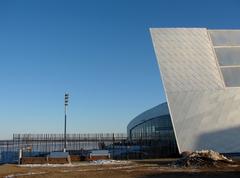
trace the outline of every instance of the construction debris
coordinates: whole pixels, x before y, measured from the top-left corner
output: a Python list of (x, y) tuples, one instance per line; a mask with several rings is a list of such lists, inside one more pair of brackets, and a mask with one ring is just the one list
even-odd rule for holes
[(233, 161), (224, 156), (217, 152), (210, 150), (201, 150), (203, 151), (198, 151), (187, 154), (186, 154), (181, 158), (173, 163), (172, 166), (177, 167), (216, 167), (225, 165), (229, 164), (233, 164)]

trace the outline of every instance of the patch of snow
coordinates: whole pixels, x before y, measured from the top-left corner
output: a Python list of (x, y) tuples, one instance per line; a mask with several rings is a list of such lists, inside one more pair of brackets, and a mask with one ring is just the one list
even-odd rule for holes
[(113, 160), (95, 160), (97, 161), (92, 161), (89, 163), (96, 165), (111, 164), (127, 164), (128, 162), (129, 161), (125, 161)]
[(21, 173), (17, 174), (11, 174), (4, 177), (5, 178), (11, 178), (23, 176), (28, 176), (35, 175), (46, 174), (46, 172), (30, 172), (26, 173), (23, 173), (19, 174)]
[(76, 165), (70, 164), (24, 164), (20, 165), (17, 166), (21, 167), (73, 167)]
[(75, 163), (61, 164), (27, 164), (17, 165), (20, 167), (77, 167), (81, 166), (96, 165), (100, 165), (117, 164), (129, 164), (130, 162), (131, 161), (127, 161), (111, 160), (97, 160), (95, 161)]

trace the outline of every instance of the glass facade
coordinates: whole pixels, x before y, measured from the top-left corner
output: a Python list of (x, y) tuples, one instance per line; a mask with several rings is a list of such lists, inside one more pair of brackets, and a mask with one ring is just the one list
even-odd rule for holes
[(132, 141), (139, 142), (145, 146), (145, 151), (149, 154), (148, 157), (165, 157), (174, 156), (178, 155), (178, 151), (177, 147), (174, 133), (173, 128), (171, 121), (170, 115), (162, 115), (164, 116), (154, 117), (156, 118), (151, 118), (141, 123), (130, 129), (130, 138)]
[(240, 30), (210, 30), (209, 32), (215, 51), (220, 69), (221, 69), (222, 74), (225, 84), (226, 87), (240, 87), (240, 77), (239, 79), (240, 73)]
[(226, 87), (239, 87), (240, 85), (240, 67), (228, 67), (224, 68), (221, 68), (221, 69), (224, 79)]
[(240, 65), (240, 47), (229, 47), (227, 48), (224, 47), (220, 48), (216, 48), (215, 50), (218, 60), (220, 66), (231, 66)]
[(210, 35), (214, 46), (240, 46), (240, 30), (209, 30)]

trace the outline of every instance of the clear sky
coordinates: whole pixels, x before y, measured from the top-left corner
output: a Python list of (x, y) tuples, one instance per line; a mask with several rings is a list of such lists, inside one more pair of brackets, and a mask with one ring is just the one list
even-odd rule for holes
[(0, 0), (0, 7), (0, 120), (0, 139), (11, 138), (13, 133), (62, 133), (64, 120), (63, 109), (63, 99), (65, 90), (70, 93), (70, 98), (68, 120), (68, 132), (77, 133), (120, 132), (125, 132), (128, 122), (143, 111), (161, 103), (165, 100), (159, 72), (149, 32), (149, 27), (205, 27), (214, 29), (221, 28), (240, 28), (240, 0), (234, 0), (127, 0), (14, 0)]

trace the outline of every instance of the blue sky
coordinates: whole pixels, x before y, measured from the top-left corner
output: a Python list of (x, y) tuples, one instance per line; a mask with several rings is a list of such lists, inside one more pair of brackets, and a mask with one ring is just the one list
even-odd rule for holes
[(0, 5), (0, 90), (0, 139), (11, 138), (13, 133), (63, 133), (63, 99), (65, 90), (70, 93), (70, 99), (68, 119), (68, 133), (126, 132), (126, 126), (131, 119), (145, 110), (165, 101), (161, 80), (149, 32), (149, 27), (205, 27), (214, 29), (221, 28), (240, 28), (240, 1), (236, 0), (201, 0), (197, 1), (189, 0), (94, 0), (33, 0), (1, 0)]

